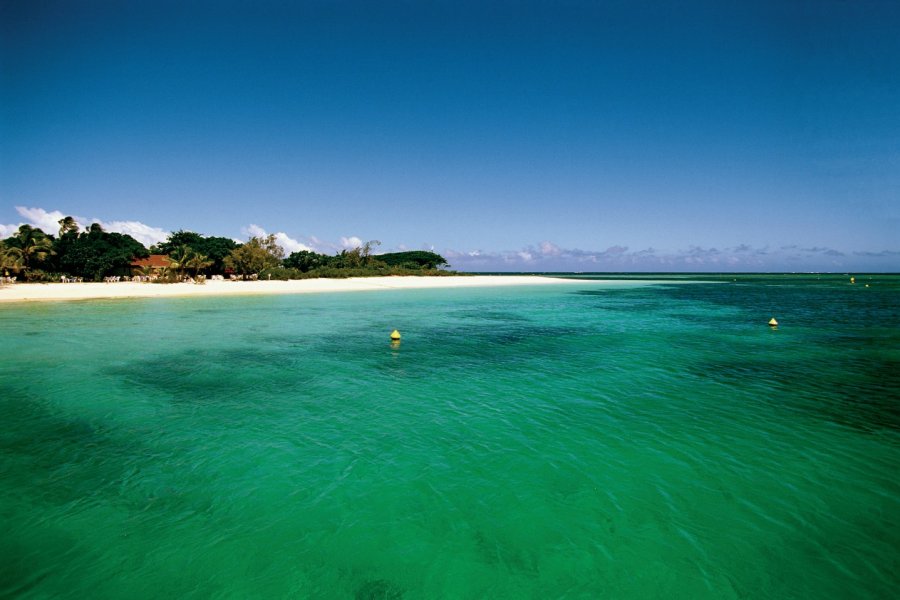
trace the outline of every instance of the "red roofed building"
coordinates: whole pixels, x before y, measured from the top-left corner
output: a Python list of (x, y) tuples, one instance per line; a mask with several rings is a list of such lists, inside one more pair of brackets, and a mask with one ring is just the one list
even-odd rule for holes
[(150, 267), (155, 272), (170, 266), (170, 262), (168, 255), (158, 254), (153, 254), (149, 256), (150, 257), (134, 260), (131, 264), (133, 274), (140, 274), (140, 270)]

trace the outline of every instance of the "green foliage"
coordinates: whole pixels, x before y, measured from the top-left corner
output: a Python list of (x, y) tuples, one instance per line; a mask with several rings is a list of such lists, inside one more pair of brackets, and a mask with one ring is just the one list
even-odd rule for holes
[[(242, 245), (224, 237), (206, 237), (194, 232), (180, 230), (171, 234), (167, 240), (153, 247), (153, 252), (168, 254), (172, 264), (161, 272), (148, 268), (146, 274), (159, 274), (158, 282), (181, 281), (187, 273), (197, 278), (201, 273), (223, 273), (226, 267), (246, 278), (257, 273), (260, 279), (287, 279), (367, 277), (397, 275), (444, 275), (449, 273), (439, 268), (449, 266), (444, 258), (434, 252), (422, 251), (401, 252), (375, 255), (371, 251), (381, 243), (374, 239), (354, 249), (346, 249), (332, 256), (310, 251), (295, 252), (286, 258), (281, 247), (276, 244), (274, 234), (263, 238), (254, 237)], [(22, 225), (16, 235), (0, 243), (0, 268), (33, 273), (29, 280), (59, 281), (58, 272), (100, 281), (106, 275), (127, 273), (133, 259), (148, 256), (147, 249), (128, 235), (105, 232), (96, 222), (81, 234), (72, 216), (60, 220), (59, 238), (55, 239), (28, 225)], [(37, 273), (38, 268), (49, 273)]]
[(156, 284), (165, 284), (176, 283), (178, 282), (174, 274), (169, 274), (163, 271), (161, 271), (154, 274), (154, 276), (150, 278), (149, 283)]
[(435, 269), (439, 267), (449, 267), (448, 262), (440, 255), (433, 252), (425, 251), (408, 251), (404, 252), (389, 253), (380, 255), (377, 258), (390, 266), (407, 266), (407, 268), (418, 268)]
[(207, 256), (203, 255), (186, 245), (182, 245), (171, 251), (168, 256), (170, 263), (170, 267), (180, 279), (187, 273), (197, 276), (200, 270), (210, 266), (213, 261), (209, 260)]
[(264, 238), (251, 237), (249, 241), (235, 249), (223, 260), (226, 267), (232, 269), (238, 274), (245, 278), (250, 275), (259, 273), (266, 269), (274, 268), (279, 266), (284, 256), (284, 251), (275, 241), (274, 233)]
[(337, 268), (352, 269), (376, 267), (378, 262), (371, 252), (373, 247), (381, 244), (381, 242), (375, 240), (364, 243), (364, 245), (350, 250), (342, 250), (337, 256), (330, 260), (328, 266), (332, 266)]
[(393, 267), (382, 266), (378, 267), (345, 268), (331, 267), (322, 268), (303, 274), (303, 279), (314, 278), (350, 278), (399, 276), (443, 276), (456, 275), (456, 273), (449, 271), (424, 269), (418, 268), (412, 269), (401, 267)]
[(173, 267), (170, 266), (159, 269), (153, 270), (151, 277), (151, 282), (160, 284), (177, 283), (183, 281), (182, 275)]
[(63, 236), (67, 233), (72, 232), (77, 233), (79, 228), (77, 223), (72, 216), (67, 216), (57, 222), (60, 224), (59, 234), (59, 238)]
[(328, 266), (329, 267), (341, 269), (351, 269), (360, 268), (362, 265), (362, 259), (360, 249), (357, 248), (352, 250), (343, 250), (329, 261)]
[(330, 256), (310, 251), (302, 251), (293, 253), (282, 262), (285, 268), (298, 271), (301, 276), (290, 275), (290, 279), (317, 277), (337, 278), (382, 276), (391, 275), (443, 275), (449, 272), (440, 270), (441, 266), (449, 266), (446, 260), (436, 253), (425, 251), (414, 251), (376, 255), (372, 254), (372, 248), (381, 242), (372, 241), (354, 249), (342, 251), (336, 255)]
[(335, 267), (329, 266), (317, 269), (308, 273), (304, 274), (304, 279), (321, 278), (329, 278), (340, 279), (353, 277), (374, 276), (375, 274), (369, 271), (365, 271), (369, 275), (362, 275), (363, 269), (344, 267)]
[(6, 243), (0, 240), (0, 269), (3, 270), (2, 275), (6, 276), (8, 269), (16, 270), (16, 271), (23, 267), (24, 265), (21, 258), (21, 253), (6, 245)]
[(40, 269), (31, 269), (24, 274), (24, 281), (31, 282), (38, 282), (47, 283), (60, 282), (62, 276), (60, 273), (44, 271)]
[(304, 279), (304, 272), (294, 268), (278, 266), (277, 266), (260, 270), (258, 278), (261, 280), (282, 280), (282, 281)]
[(69, 230), (57, 240), (55, 245), (60, 270), (68, 274), (98, 281), (104, 277), (117, 271), (126, 272), (135, 258), (142, 258), (150, 255), (145, 247), (129, 235), (104, 232), (98, 223), (93, 223), (86, 232), (79, 234)]
[(213, 273), (223, 273), (225, 269), (224, 259), (240, 245), (233, 240), (225, 237), (206, 237), (194, 232), (180, 230), (171, 234), (166, 241), (155, 246), (151, 249), (156, 253), (171, 255), (177, 249), (187, 245), (195, 254), (206, 256), (210, 264), (201, 268)]
[(233, 240), (226, 237), (205, 237), (201, 243), (191, 247), (198, 252), (206, 256), (213, 263), (209, 266), (209, 270), (214, 273), (223, 273), (225, 269), (224, 259), (234, 250), (240, 245)]
[(179, 230), (172, 233), (168, 236), (167, 240), (156, 245), (152, 249), (155, 253), (171, 255), (177, 249), (183, 246), (187, 246), (193, 248), (201, 243), (204, 239), (202, 235), (197, 233), (183, 230)]
[(5, 253), (8, 262), (14, 263), (26, 270), (43, 266), (51, 256), (55, 253), (53, 247), (53, 238), (45, 233), (40, 229), (23, 223), (15, 235), (3, 241), (6, 247)]
[(331, 261), (333, 257), (315, 252), (303, 250), (293, 253), (283, 260), (284, 267), (305, 273), (321, 267), (327, 266)]
[(272, 280), (297, 280), (323, 278), (340, 279), (351, 278), (395, 276), (442, 276), (455, 275), (452, 271), (424, 269), (418, 267), (411, 269), (400, 267), (390, 267), (383, 264), (379, 266), (354, 268), (331, 266), (324, 266), (306, 272), (287, 267), (277, 267), (263, 270), (259, 274), (259, 280), (268, 280), (270, 274)]
[(157, 275), (157, 270), (152, 266), (143, 266), (138, 269), (138, 275), (143, 276), (141, 277), (151, 278)]

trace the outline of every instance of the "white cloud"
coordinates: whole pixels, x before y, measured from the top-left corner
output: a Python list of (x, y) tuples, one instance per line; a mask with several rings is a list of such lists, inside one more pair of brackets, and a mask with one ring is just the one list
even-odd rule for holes
[(242, 232), (251, 237), (265, 237), (269, 234), (263, 228), (259, 226), (254, 224), (250, 224), (250, 225), (242, 229)]
[(126, 234), (148, 247), (166, 240), (170, 233), (158, 227), (153, 227), (137, 221), (115, 221), (109, 222), (99, 221), (100, 225), (105, 231)]
[[(57, 235), (59, 228), (59, 221), (68, 216), (57, 210), (47, 211), (41, 208), (31, 208), (20, 206), (16, 206), (16, 211), (25, 219), (27, 223), (39, 228), (47, 234)], [(76, 219), (80, 227), (83, 227), (83, 220)]]
[[(338, 243), (326, 241), (315, 236), (304, 237), (299, 239), (293, 238), (284, 232), (276, 232), (275, 237), (278, 244), (283, 247), (287, 254), (303, 250), (308, 251), (328, 254), (342, 250), (350, 250), (364, 246), (363, 240), (357, 236), (341, 236)], [(244, 227), (241, 231), (245, 236), (264, 237), (270, 234), (262, 227), (254, 224)]]
[(679, 268), (728, 264), (737, 267), (755, 263), (759, 250), (742, 246), (722, 251), (715, 248), (691, 247), (687, 250), (666, 255), (661, 255), (651, 248), (632, 252), (627, 246), (616, 245), (595, 251), (561, 247), (551, 242), (546, 241), (519, 250), (491, 252), (476, 250), (466, 252), (448, 251), (444, 255), (453, 259), (455, 266), (461, 269), (489, 270), (494, 268), (518, 270), (605, 270), (614, 271), (659, 269), (669, 267)]
[(622, 256), (626, 254), (628, 250), (627, 246), (617, 246), (611, 246), (601, 253), (603, 255), (606, 257), (615, 257)]
[(362, 246), (363, 244), (362, 240), (358, 237), (354, 236), (348, 237), (341, 237), (340, 240), (341, 247), (345, 249), (354, 249)]
[[(324, 240), (315, 236), (311, 236), (299, 238), (293, 238), (284, 232), (276, 232), (275, 237), (278, 244), (283, 247), (287, 254), (303, 250), (320, 253), (329, 254), (344, 250), (350, 250), (364, 246), (363, 240), (357, 236), (342, 236), (337, 243)], [(246, 236), (263, 237), (269, 235), (269, 231), (258, 225), (252, 224), (241, 229), (242, 233)], [(373, 252), (377, 254), (376, 247), (371, 248)], [(235, 240), (242, 244), (243, 241)]]
[(275, 238), (279, 245), (283, 247), (288, 254), (300, 251), (313, 251), (312, 247), (290, 237), (282, 232), (275, 233)]
[[(300, 251), (315, 251), (313, 246), (292, 238), (283, 232), (278, 232), (274, 234), (276, 243), (284, 249), (287, 254)], [(246, 235), (254, 237), (266, 237), (269, 235), (265, 229), (255, 224), (251, 224), (242, 230)]]
[(450, 249), (440, 252), (460, 271), (706, 271), (752, 271), (797, 270), (823, 271), (844, 270), (850, 266), (851, 257), (859, 257), (854, 263), (857, 270), (876, 268), (895, 271), (900, 261), (900, 251), (890, 250), (875, 252), (840, 250), (828, 247), (802, 248), (798, 246), (783, 246), (779, 250), (742, 244), (731, 247), (713, 247), (695, 246), (667, 251), (650, 248), (632, 250), (623, 245), (612, 245), (603, 250), (588, 250), (560, 247), (547, 241), (515, 250), (490, 251), (478, 250), (461, 251)]
[(516, 256), (525, 262), (531, 262), (534, 258), (531, 252), (525, 251), (520, 251), (516, 253)]
[(89, 219), (73, 215), (69, 215), (57, 210), (48, 211), (42, 208), (33, 207), (16, 206), (16, 211), (26, 220), (16, 225), (6, 225), (0, 224), (0, 235), (7, 238), (15, 232), (21, 224), (28, 224), (38, 228), (48, 234), (58, 235), (59, 227), (59, 221), (68, 216), (72, 216), (81, 230), (91, 223), (99, 223), (105, 231), (127, 234), (146, 246), (164, 241), (170, 233), (158, 227), (153, 227), (137, 221), (104, 221), (100, 219)]
[(547, 241), (545, 241), (540, 243), (540, 253), (545, 256), (559, 256), (563, 251), (556, 245)]

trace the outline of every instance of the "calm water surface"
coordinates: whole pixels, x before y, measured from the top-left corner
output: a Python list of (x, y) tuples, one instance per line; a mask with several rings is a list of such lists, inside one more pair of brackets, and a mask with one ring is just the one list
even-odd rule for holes
[[(699, 283), (579, 283), (539, 288), (398, 291), (243, 298), (155, 299), (0, 306), (0, 416), (0, 596), (30, 598), (896, 598), (900, 582), (900, 281), (897, 276), (846, 277), (730, 276)], [(387, 340), (393, 327), (404, 332), (399, 347)], [(774, 315), (781, 324), (775, 331), (764, 325)]]

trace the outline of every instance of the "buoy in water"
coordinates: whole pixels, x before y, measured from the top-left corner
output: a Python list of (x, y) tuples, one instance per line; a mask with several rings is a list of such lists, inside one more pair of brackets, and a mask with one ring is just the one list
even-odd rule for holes
[(391, 340), (395, 341), (399, 341), (401, 339), (401, 335), (399, 331), (395, 329), (390, 335)]
[(778, 326), (778, 322), (777, 321), (774, 317), (769, 320), (768, 325), (772, 327), (776, 327)]
[(853, 284), (855, 283), (855, 277), (851, 277), (850, 279), (850, 283)]

